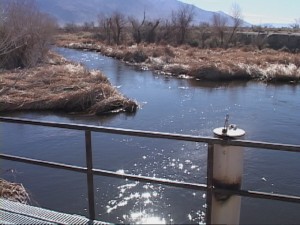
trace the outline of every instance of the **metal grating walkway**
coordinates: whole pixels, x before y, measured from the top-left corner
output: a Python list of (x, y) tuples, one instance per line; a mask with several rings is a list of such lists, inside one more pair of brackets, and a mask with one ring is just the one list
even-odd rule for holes
[(32, 206), (27, 205), (16, 202), (14, 202), (0, 198), (0, 224), (67, 224), (75, 224), (98, 225), (106, 225), (109, 223), (106, 223), (94, 220), (90, 220), (83, 216), (77, 215), (73, 215), (57, 212), (50, 210)]

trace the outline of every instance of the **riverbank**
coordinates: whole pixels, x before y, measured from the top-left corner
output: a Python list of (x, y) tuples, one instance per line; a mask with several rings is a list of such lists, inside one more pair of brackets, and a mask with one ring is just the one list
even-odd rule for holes
[(241, 48), (219, 49), (205, 49), (195, 48), (185, 45), (176, 47), (168, 45), (143, 44), (130, 46), (120, 45), (109, 46), (95, 40), (88, 34), (83, 33), (79, 34), (61, 34), (57, 36), (57, 45), (63, 47), (93, 51), (97, 51), (104, 55), (116, 58), (144, 70), (151, 70), (161, 74), (183, 77), (188, 76), (201, 80), (211, 80), (215, 81), (230, 80), (255, 80), (267, 82), (279, 82), (296, 83), (300, 82), (300, 58), (299, 53), (292, 53), (268, 49), (258, 50), (248, 46)]
[(136, 111), (137, 107), (137, 103), (124, 96), (114, 87), (110, 83), (106, 77), (99, 71), (89, 71), (79, 64), (73, 63), (66, 60), (53, 52), (48, 54), (44, 62), (35, 67), (26, 69), (2, 70), (0, 80), (0, 112), (34, 110), (41, 110), (62, 111), (76, 113), (82, 113), (94, 115), (99, 115), (107, 113), (118, 112), (122, 111), (131, 113)]

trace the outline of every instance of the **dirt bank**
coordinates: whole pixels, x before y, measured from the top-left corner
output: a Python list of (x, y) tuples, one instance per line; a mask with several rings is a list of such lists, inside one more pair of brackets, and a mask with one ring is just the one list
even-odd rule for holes
[(0, 112), (28, 110), (44, 110), (72, 112), (76, 112), (100, 115), (101, 114), (119, 111), (131, 112), (135, 112), (137, 108), (137, 103), (125, 97), (114, 87), (110, 83), (106, 77), (100, 71), (89, 71), (79, 64), (72, 63), (67, 61), (63, 58), (50, 52), (45, 62), (36, 67), (28, 69), (4, 70), (0, 71)]
[(193, 48), (189, 46), (183, 46), (175, 47), (167, 45), (144, 44), (128, 46), (123, 45), (115, 46), (108, 46), (91, 38), (86, 34), (80, 38), (74, 35), (59, 35), (56, 43), (60, 46), (77, 49), (83, 49), (101, 52), (102, 54), (122, 60), (128, 64), (137, 66), (142, 69), (155, 71), (162, 74), (169, 75), (182, 76), (186, 75), (203, 80), (248, 80), (253, 79), (268, 82), (285, 82), (298, 83), (300, 80), (300, 55), (298, 54), (268, 49), (259, 50), (249, 47), (225, 49), (207, 49)]

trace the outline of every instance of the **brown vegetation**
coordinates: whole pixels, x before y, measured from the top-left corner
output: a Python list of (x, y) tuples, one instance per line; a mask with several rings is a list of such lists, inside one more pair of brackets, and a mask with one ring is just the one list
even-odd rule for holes
[(43, 59), (43, 58), (47, 53), (51, 43), (53, 34), (54, 34), (56, 27), (55, 20), (43, 13), (39, 12), (34, 2), (26, 0), (16, 0), (4, 1), (0, 0), (0, 68), (11, 69), (21, 67), (21, 68), (34, 66)]
[(278, 81), (291, 82), (299, 82), (300, 78), (299, 59), (299, 47), (300, 35), (294, 34), (274, 34), (274, 30), (263, 28), (256, 31), (256, 27), (248, 28), (243, 28), (243, 18), (240, 6), (236, 2), (232, 7), (231, 19), (215, 12), (210, 24), (192, 25), (194, 15), (192, 7), (184, 7), (172, 12), (171, 20), (165, 19), (149, 20), (145, 12), (142, 20), (140, 21), (133, 17), (126, 18), (120, 13), (116, 13), (110, 16), (99, 15), (99, 26), (94, 26), (88, 30), (77, 26), (73, 27), (73, 33), (62, 33), (56, 37), (58, 45), (65, 47), (98, 51), (105, 55), (122, 60), (129, 64), (138, 66), (143, 69), (150, 69), (162, 74), (179, 76), (186, 75), (194, 77), (198, 79), (215, 80), (253, 79), (270, 82)]
[[(22, 110), (60, 110), (68, 112), (83, 112), (93, 114), (100, 114), (120, 110), (128, 112), (134, 112), (137, 107), (136, 102), (130, 100), (120, 94), (109, 82), (105, 76), (98, 71), (88, 71), (82, 65), (71, 63), (52, 53), (49, 54), (49, 49), (56, 26), (55, 21), (47, 15), (40, 12), (34, 2), (29, 0), (16, 0), (4, 1), (0, 0), (0, 107), (0, 112)], [(113, 38), (117, 42), (122, 28), (121, 19), (117, 13), (111, 25), (114, 29)]]
[(26, 190), (23, 186), (22, 184), (15, 183), (9, 182), (3, 179), (0, 179), (0, 198), (3, 198), (12, 201), (23, 203), (23, 204), (27, 204), (30, 199), (28, 194)]
[(48, 55), (47, 61), (40, 65), (34, 68), (25, 69), (21, 70), (19, 69), (1, 72), (0, 79), (0, 112), (22, 110), (60, 110), (68, 112), (81, 112), (100, 115), (98, 114), (108, 113), (114, 110), (120, 110), (128, 112), (134, 112), (137, 108), (137, 103), (121, 95), (116, 88), (111, 85), (106, 77), (100, 71), (88, 71), (81, 65), (68, 62), (59, 56), (52, 53)]
[(176, 47), (169, 45), (147, 44), (142, 44), (129, 46), (123, 45), (107, 45), (93, 39), (86, 33), (80, 33), (78, 37), (76, 34), (60, 34), (57, 41), (58, 45), (71, 48), (86, 49), (100, 52), (105, 55), (119, 59), (144, 69), (150, 69), (166, 75), (188, 75), (198, 79), (215, 80), (254, 79), (263, 81), (274, 82), (282, 81), (287, 82), (300, 82), (300, 59), (299, 54), (291, 53), (284, 51), (278, 51), (270, 49), (266, 49), (260, 50), (252, 47), (234, 48), (225, 49), (221, 48), (209, 49), (194, 48), (188, 45), (181, 45)]

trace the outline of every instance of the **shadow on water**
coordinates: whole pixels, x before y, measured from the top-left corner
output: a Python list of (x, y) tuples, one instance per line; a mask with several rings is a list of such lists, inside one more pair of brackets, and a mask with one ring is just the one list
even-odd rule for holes
[[(42, 111), (38, 112), (34, 111), (21, 111), (17, 112), (16, 111), (12, 112), (4, 112), (0, 113), (0, 116), (6, 117), (10, 117), (23, 118), (35, 120), (52, 121), (70, 123), (77, 123), (80, 121), (84, 123), (84, 124), (88, 124), (101, 126), (107, 124), (108, 124), (112, 121), (117, 117), (120, 117), (120, 113), (116, 112), (109, 113), (98, 116), (88, 114), (80, 113), (71, 113), (47, 111)], [(122, 116), (125, 118), (134, 118), (137, 112), (131, 113), (125, 112), (121, 112)]]
[(188, 84), (192, 87), (199, 88), (211, 89), (213, 90), (217, 88), (229, 88), (227, 89), (234, 88), (246, 88), (250, 85), (262, 85), (270, 88), (279, 89), (283, 87), (287, 88), (291, 90), (295, 93), (299, 88), (298, 84), (292, 83), (285, 83), (281, 82), (275, 83), (276, 82), (270, 83), (268, 83), (256, 81), (221, 81), (223, 82), (210, 81), (194, 79), (186, 79), (188, 80)]
[(226, 81), (220, 82), (210, 81), (206, 81), (194, 79), (188, 79), (188, 83), (191, 87), (208, 89), (213, 90), (217, 88), (233, 88), (238, 87), (245, 88), (247, 87), (247, 83), (251, 81)]

